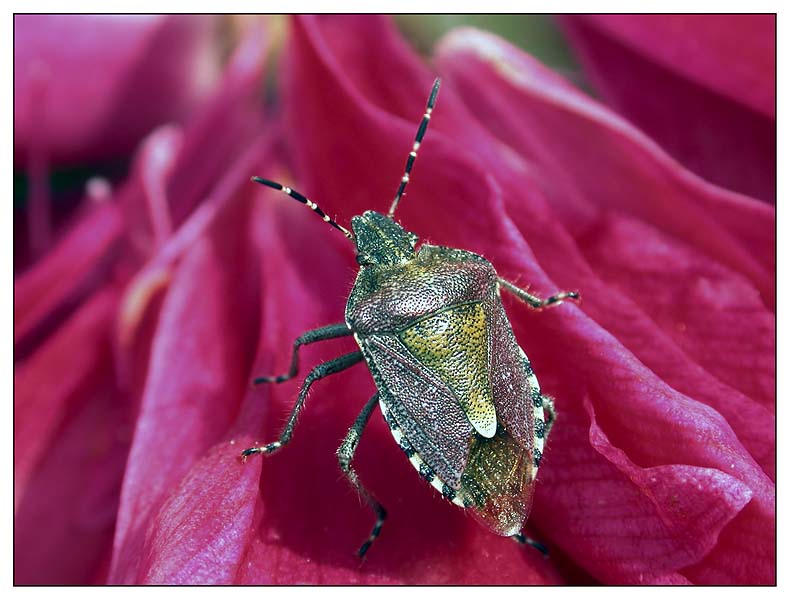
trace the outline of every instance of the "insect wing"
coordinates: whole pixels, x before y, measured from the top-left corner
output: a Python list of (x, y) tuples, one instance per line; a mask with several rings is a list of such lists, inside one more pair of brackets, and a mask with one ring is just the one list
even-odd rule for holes
[[(367, 336), (363, 347), (382, 398), (391, 427), (399, 429), (393, 432), (415, 465), (424, 463), (453, 490), (452, 497), (434, 480), (433, 485), (454, 501), (470, 510), (478, 521), (499, 535), (513, 535), (520, 532), (531, 508), (534, 471), (531, 452), (500, 421), (496, 434), (490, 438), (482, 436), (473, 429), (456, 396), (443, 380), (417, 360), (395, 335)], [(517, 375), (526, 385), (526, 372), (521, 365)], [(420, 460), (415, 462), (411, 455), (414, 450)], [(525, 432), (529, 424), (523, 424), (520, 430)], [(427, 476), (420, 465), (420, 474)]]
[(488, 329), (486, 316), (481, 301), (447, 308), (416, 323), (400, 333), (400, 338), (414, 357), (449, 387), (476, 431), (487, 438), (493, 437), (497, 430), (497, 417), (489, 379)]
[(520, 533), (531, 507), (533, 487), (532, 468), (529, 454), (524, 452), (519, 442), (502, 427), (496, 436), (491, 439), (476, 435), (470, 450), (467, 466), (463, 474), (460, 492), (467, 506), (478, 521), (496, 533), (509, 536)]
[(475, 436), (467, 466), (462, 479), (461, 493), (465, 496), (476, 519), (497, 533), (504, 535), (514, 535), (520, 532), (531, 508), (536, 474), (543, 442), (536, 434), (536, 422), (543, 417), (542, 399), (538, 383), (525, 354), (518, 345), (497, 293), (484, 303), (484, 309), (487, 317), (490, 379), (499, 426), (496, 437), (492, 439)]
[(361, 345), (389, 415), (394, 418), (403, 435), (420, 457), (443, 482), (456, 489), (460, 486), (462, 475), (467, 462), (473, 429), (452, 392), (440, 379), (429, 372), (413, 357), (396, 335), (383, 334), (364, 337)]
[(498, 294), (486, 301), (484, 308), (488, 320), (490, 359), (490, 380), (498, 419), (518, 442), (524, 451), (532, 456), (536, 448), (542, 452), (542, 439), (536, 438), (536, 421), (543, 418), (542, 398), (539, 386), (526, 355), (517, 343)]

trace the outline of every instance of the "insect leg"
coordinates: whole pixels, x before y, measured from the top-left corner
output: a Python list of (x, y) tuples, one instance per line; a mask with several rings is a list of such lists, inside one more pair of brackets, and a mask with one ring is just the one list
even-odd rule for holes
[(347, 478), (376, 516), (376, 521), (369, 537), (358, 550), (358, 554), (362, 559), (379, 534), (383, 523), (386, 517), (386, 512), (384, 508), (362, 484), (351, 464), (362, 433), (378, 401), (378, 394), (375, 394), (366, 404), (349, 430), (337, 452), (338, 461), (341, 469)]
[(516, 534), (510, 537), (517, 542), (522, 545), (529, 545), (534, 548), (538, 551), (546, 558), (550, 555), (546, 546), (537, 541), (522, 534)]
[(299, 336), (294, 342), (292, 352), (291, 364), (287, 373), (283, 375), (275, 376), (266, 376), (258, 377), (253, 380), (253, 385), (258, 385), (264, 383), (280, 383), (288, 380), (292, 378), (296, 375), (298, 368), (298, 350), (300, 346), (331, 339), (351, 335), (351, 331), (348, 328), (345, 323), (338, 323), (322, 327), (308, 331)]
[(303, 407), (308, 392), (312, 384), (318, 380), (346, 369), (363, 360), (362, 352), (356, 351), (318, 365), (311, 370), (304, 380), (292, 412), (278, 440), (260, 447), (254, 447), (246, 449), (241, 453), (242, 460), (251, 455), (257, 453), (272, 454), (290, 441), (299, 413)]
[(550, 396), (542, 395), (542, 401), (544, 410), (546, 414), (545, 425), (544, 440), (547, 440), (551, 429), (556, 417), (556, 412), (554, 406), (553, 400)]
[(531, 307), (538, 310), (561, 303), (565, 299), (577, 301), (581, 299), (578, 292), (560, 292), (551, 296), (546, 299), (542, 299), (529, 293), (504, 279), (500, 278), (498, 280), (501, 287), (513, 294)]

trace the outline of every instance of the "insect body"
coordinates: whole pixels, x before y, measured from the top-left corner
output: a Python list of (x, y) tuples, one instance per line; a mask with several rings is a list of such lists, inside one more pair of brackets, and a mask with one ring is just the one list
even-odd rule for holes
[(387, 512), (359, 480), (351, 462), (364, 427), (378, 404), (394, 438), (421, 476), (450, 501), (467, 509), (493, 532), (542, 547), (520, 535), (531, 506), (535, 478), (555, 414), (552, 399), (542, 394), (529, 362), (515, 338), (501, 302), (500, 292), (503, 288), (536, 309), (558, 304), (565, 299), (579, 299), (576, 292), (563, 292), (543, 300), (498, 277), (493, 266), (482, 256), (463, 250), (424, 244), (417, 249), (418, 238), (395, 222), (393, 216), (404, 191), (438, 93), (439, 79), (434, 85), (402, 179), (388, 215), (370, 211), (352, 218), (350, 232), (332, 220), (315, 204), (290, 188), (257, 177), (253, 180), (282, 191), (311, 208), (355, 243), (360, 269), (346, 307), (345, 322), (306, 332), (295, 341), (290, 370), (285, 376), (257, 378), (256, 383), (285, 381), (296, 375), (299, 346), (352, 334), (361, 349), (317, 366), (307, 376), (279, 441), (242, 451), (243, 458), (255, 453), (272, 453), (288, 443), (311, 383), (365, 360), (379, 391), (367, 402), (337, 452), (341, 469), (378, 518), (370, 535), (358, 551), (362, 557), (379, 534)]

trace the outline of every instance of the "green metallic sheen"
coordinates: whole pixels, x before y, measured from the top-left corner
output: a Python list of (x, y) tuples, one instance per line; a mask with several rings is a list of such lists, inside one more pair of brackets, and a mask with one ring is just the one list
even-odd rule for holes
[(423, 319), (401, 332), (400, 339), (415, 358), (436, 374), (452, 389), (467, 417), (478, 432), (485, 437), (493, 437), (497, 428), (496, 413), (489, 381), (486, 318), (481, 302), (473, 302), (446, 309)]
[(389, 265), (407, 262), (415, 257), (415, 245), (418, 240), (416, 235), (404, 229), (392, 219), (373, 211), (367, 211), (361, 215), (353, 217), (351, 223), (357, 247), (358, 262), (362, 265)]

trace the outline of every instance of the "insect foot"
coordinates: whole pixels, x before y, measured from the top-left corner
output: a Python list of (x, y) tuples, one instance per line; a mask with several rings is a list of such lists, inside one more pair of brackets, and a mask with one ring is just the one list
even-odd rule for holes
[(548, 306), (555, 304), (560, 303), (564, 300), (572, 300), (577, 303), (580, 303), (581, 297), (579, 293), (575, 291), (569, 292), (564, 292), (551, 296), (545, 300), (545, 305)]
[(549, 552), (546, 546), (536, 541), (531, 538), (527, 537), (522, 534), (517, 534), (512, 536), (513, 540), (522, 545), (529, 545), (535, 549), (542, 554), (544, 558), (548, 558)]
[(561, 292), (555, 294), (545, 299), (536, 296), (508, 281), (499, 277), (498, 282), (501, 287), (518, 298), (529, 306), (535, 310), (540, 310), (561, 304), (565, 300), (571, 300), (577, 303), (581, 303), (581, 296), (577, 291)]
[(379, 504), (376, 511), (377, 515), (377, 520), (368, 539), (361, 545), (356, 555), (363, 561), (365, 558), (368, 551), (373, 543), (379, 535), (383, 524), (387, 516), (386, 510), (381, 506)]
[(245, 463), (248, 457), (254, 454), (271, 454), (277, 451), (282, 446), (281, 442), (277, 441), (260, 447), (254, 447), (248, 448), (242, 451), (240, 455), (242, 463)]
[(288, 375), (281, 375), (279, 376), (264, 376), (258, 377), (253, 380), (253, 386), (257, 386), (266, 383), (281, 383), (290, 379), (292, 377)]

